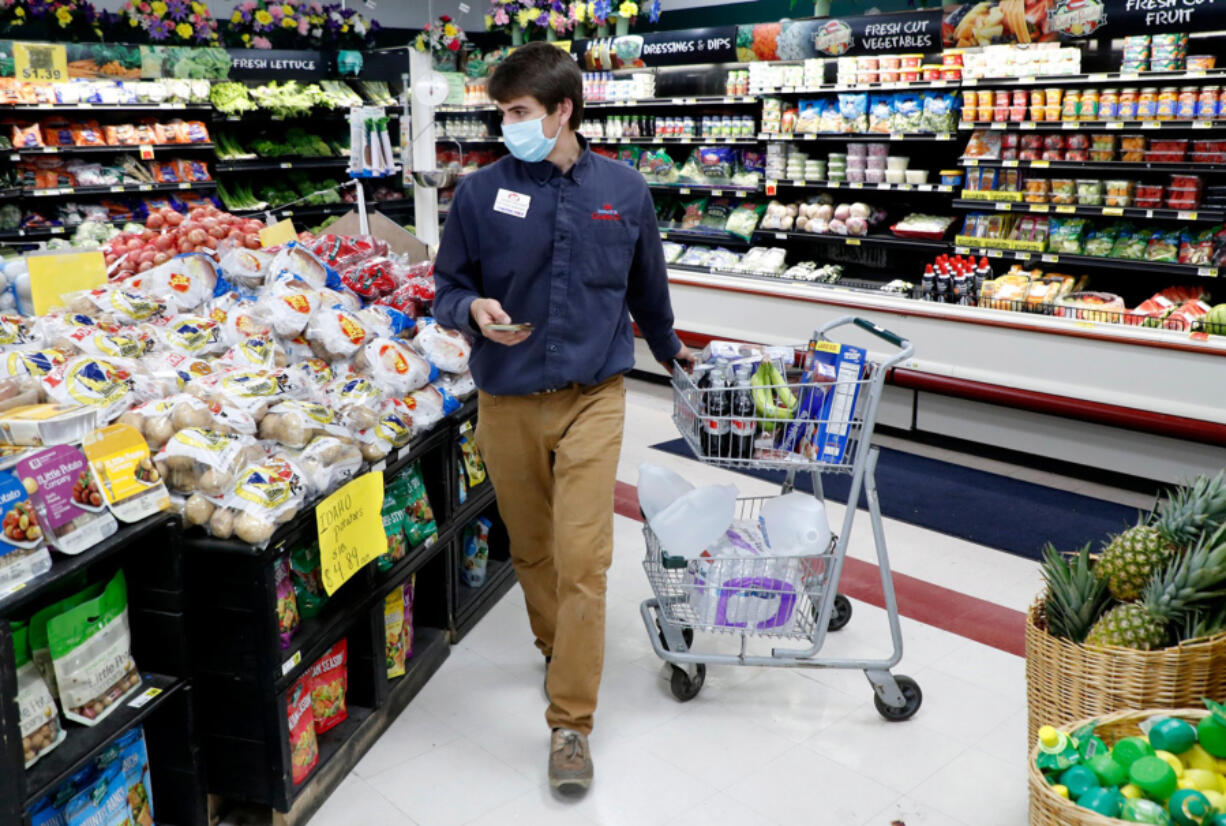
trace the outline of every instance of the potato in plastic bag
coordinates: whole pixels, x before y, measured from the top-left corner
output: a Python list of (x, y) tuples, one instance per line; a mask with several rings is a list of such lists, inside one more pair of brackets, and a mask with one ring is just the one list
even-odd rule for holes
[(259, 435), (261, 439), (268, 439), (290, 448), (302, 448), (318, 435), (330, 435), (348, 440), (352, 438), (348, 429), (339, 424), (333, 411), (322, 405), (300, 400), (290, 399), (272, 406), (259, 423)]
[(303, 245), (295, 241), (290, 241), (281, 247), (276, 253), (270, 265), (270, 271), (274, 277), (279, 277), (283, 272), (301, 278), (317, 289), (325, 288), (338, 289), (342, 283), (336, 270), (328, 266)]
[(360, 349), (354, 359), (354, 366), (360, 371), (369, 375), (373, 381), (389, 395), (402, 396), (425, 385), (439, 374), (437, 370), (406, 341), (393, 338), (373, 338)]
[(185, 356), (201, 358), (224, 352), (226, 344), (222, 336), (222, 326), (215, 320), (206, 316), (194, 314), (179, 314), (153, 327), (163, 350)]
[(219, 357), (218, 363), (225, 368), (244, 370), (271, 370), (288, 363), (288, 357), (272, 335), (259, 335), (246, 338), (234, 344)]
[[(235, 538), (256, 546), (265, 546), (278, 525), (289, 521), (297, 514), (304, 501), (304, 481), (300, 471), (285, 457), (273, 455), (244, 467), (238, 474), (231, 490), (224, 500), (224, 509), (233, 512), (232, 530)], [(210, 518), (210, 529), (214, 520)]]
[(385, 393), (373, 380), (364, 376), (351, 375), (339, 378), (330, 383), (326, 389), (327, 403), (340, 414), (342, 422), (355, 430), (366, 430), (374, 427), (378, 420), (378, 411), (385, 398)]
[(172, 309), (182, 312), (195, 310), (212, 297), (219, 278), (219, 268), (211, 256), (200, 253), (192, 252), (178, 255), (148, 271), (142, 279), (149, 294), (166, 297)]
[(363, 457), (368, 461), (376, 461), (385, 457), (394, 450), (404, 446), (409, 442), (413, 434), (412, 412), (402, 400), (392, 398), (385, 401), (378, 409), (378, 419), (373, 427), (358, 431), (357, 437)]
[(106, 285), (95, 289), (66, 295), (69, 309), (74, 312), (99, 315), (102, 322), (109, 320), (128, 325), (163, 317), (167, 314), (168, 306), (166, 302), (143, 292), (121, 285)]
[(302, 333), (313, 315), (321, 307), (321, 299), (318, 289), (302, 278), (285, 274), (277, 276), (258, 302), (259, 312), (268, 319), (277, 335), (288, 337), (292, 337)]
[(81, 326), (74, 329), (65, 337), (79, 352), (85, 355), (138, 359), (150, 352), (154, 347), (156, 342), (146, 331), (138, 327), (130, 326), (108, 329)]
[(39, 318), (5, 314), (0, 316), (0, 351), (20, 350), (42, 347), (45, 341), (54, 341), (56, 337), (46, 336), (47, 324), (39, 324)]
[(235, 245), (221, 254), (220, 265), (224, 278), (232, 284), (250, 289), (261, 287), (268, 279), (275, 255), (265, 250), (259, 249), (254, 250)]
[(467, 370), (471, 353), (471, 345), (462, 333), (442, 328), (432, 317), (420, 320), (414, 344), (423, 353), (430, 363), (447, 373), (462, 373)]
[(354, 477), (363, 463), (362, 451), (355, 445), (329, 435), (315, 436), (302, 450), (291, 450), (286, 452), (301, 471), (307, 487), (306, 496), (310, 498), (326, 494), (344, 484)]
[(373, 336), (366, 322), (356, 313), (338, 306), (333, 306), (316, 311), (306, 329), (306, 337), (319, 357), (333, 361), (343, 358), (350, 358)]
[(192, 383), (188, 389), (210, 403), (232, 405), (259, 420), (271, 405), (279, 401), (285, 389), (286, 376), (279, 371), (243, 370), (229, 370), (210, 375)]
[(12, 627), (16, 672), (18, 721), (23, 747), (24, 765), (27, 769), (43, 756), (62, 743), (67, 734), (60, 725), (57, 705), (51, 691), (31, 658), (27, 627), (24, 623), (18, 624), (14, 623)]
[[(205, 427), (188, 427), (174, 434), (158, 453), (155, 460), (166, 467), (168, 487), (177, 492), (187, 494), (198, 493), (215, 503), (220, 501), (232, 487), (238, 471), (254, 458), (258, 458), (259, 447), (251, 437), (223, 432)], [(187, 516), (190, 524), (205, 524), (213, 511), (192, 513), (193, 502), (189, 498)]]
[(102, 408), (103, 419), (108, 422), (118, 416), (134, 402), (135, 375), (138, 371), (137, 362), (127, 359), (105, 358), (90, 356), (78, 356), (59, 365), (41, 379), (43, 389), (52, 400), (62, 404), (78, 404)]

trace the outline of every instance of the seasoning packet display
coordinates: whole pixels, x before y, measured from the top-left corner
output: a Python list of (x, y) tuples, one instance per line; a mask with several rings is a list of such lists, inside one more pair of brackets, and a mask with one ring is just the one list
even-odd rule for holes
[(335, 727), (347, 719), (346, 697), (348, 664), (347, 659), (347, 640), (342, 638), (320, 657), (309, 671), (310, 677), (313, 722), (316, 734), (321, 734)]
[(29, 768), (43, 756), (62, 743), (66, 734), (61, 728), (55, 699), (31, 657), (27, 625), (14, 623), (11, 627), (15, 658), (17, 693), (16, 697), (25, 768)]
[(405, 675), (405, 653), (402, 643), (404, 629), (405, 607), (403, 586), (398, 586), (385, 596), (384, 605), (386, 675), (390, 679)]
[(408, 549), (405, 532), (407, 498), (405, 482), (405, 477), (400, 476), (386, 486), (381, 515), (387, 542), (387, 552), (379, 556), (376, 561), (376, 568), (381, 571), (390, 570), (394, 563), (404, 558)]
[(282, 649), (288, 648), (300, 622), (296, 596), (291, 577), (289, 555), (279, 557), (275, 565), (274, 575), (276, 598), (276, 611), (278, 619), (278, 629)]
[(318, 544), (314, 543), (293, 549), (289, 554), (290, 570), (298, 608), (301, 616), (308, 619), (319, 615), (327, 601), (327, 596), (322, 582), (320, 556)]
[(59, 445), (45, 449), (17, 463), (16, 471), (35, 506), (39, 521), (46, 533), (46, 541), (58, 551), (69, 554), (81, 553), (117, 531), (118, 525), (114, 517), (106, 508), (97, 482), (85, 456), (79, 449), (68, 445)]
[(292, 782), (296, 785), (302, 783), (318, 764), (318, 747), (312, 710), (312, 695), (310, 678), (308, 674), (296, 681), (287, 694), (287, 712), (288, 736), (290, 749)]
[(119, 765), (122, 772), (130, 815), (130, 823), (136, 826), (153, 826), (154, 822), (149, 763), (146, 741), (143, 732), (143, 727), (138, 726), (122, 735), (95, 760), (100, 771), (106, 771), (113, 765)]
[(148, 444), (136, 428), (123, 424), (116, 424), (93, 431), (83, 439), (82, 446), (105, 502), (116, 518), (123, 522), (135, 522), (169, 507), (169, 495), (161, 475), (153, 463)]
[(61, 702), (67, 719), (89, 726), (96, 725), (116, 709), (124, 698), (139, 688), (142, 681), (131, 655), (131, 638), (128, 614), (126, 581), (121, 570), (108, 583), (100, 596), (86, 601), (47, 622), (47, 636)]
[(415, 464), (405, 471), (403, 476), (405, 488), (406, 516), (404, 527), (409, 548), (415, 548), (437, 535), (437, 527), (419, 462)]
[(465, 529), (463, 552), (460, 571), (462, 582), (470, 587), (478, 587), (484, 584), (489, 554), (488, 542), (491, 523), (487, 518), (481, 517), (476, 520)]
[(464, 467), (467, 478), (467, 483), (470, 488), (475, 487), (483, 483), (486, 478), (486, 469), (475, 440), (474, 427), (471, 420), (463, 423), (459, 428), (460, 444)]

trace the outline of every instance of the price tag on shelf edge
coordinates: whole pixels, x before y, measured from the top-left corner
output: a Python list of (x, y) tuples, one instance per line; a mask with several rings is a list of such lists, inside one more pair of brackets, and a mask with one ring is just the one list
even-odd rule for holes
[(1197, 269), (1197, 275), (1203, 277), (1218, 277), (1218, 269), (1211, 267), (1201, 267)]
[(315, 508), (317, 533), (320, 546), (322, 579), (326, 593), (330, 596), (356, 573), (387, 550), (387, 541), (383, 526), (381, 512), (384, 495), (383, 474), (376, 472), (368, 472), (350, 482), (317, 504)]
[(1041, 257), (1042, 262), (1047, 263), (1058, 263), (1059, 259), (1058, 255), (1054, 254), (1043, 254)]
[(155, 687), (150, 687), (139, 694), (132, 700), (128, 704), (129, 707), (138, 709), (142, 707), (158, 696), (163, 693), (162, 689)]
[(1050, 161), (1046, 160), (1035, 160), (1030, 162), (1030, 168), (1050, 168)]
[(861, 239), (849, 237), (845, 239), (846, 246), (861, 246)]
[(291, 656), (284, 661), (282, 667), (282, 676), (288, 674), (301, 663), (302, 657), (300, 650), (294, 652)]

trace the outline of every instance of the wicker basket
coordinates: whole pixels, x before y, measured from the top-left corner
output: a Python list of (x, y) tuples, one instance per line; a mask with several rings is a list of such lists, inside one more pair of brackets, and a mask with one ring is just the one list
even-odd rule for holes
[[(1030, 826), (1120, 826), (1120, 819), (1110, 818), (1079, 806), (1055, 793), (1036, 766), (1038, 743), (1031, 750), (1029, 760)], [(1110, 746), (1124, 737), (1143, 735), (1138, 725), (1156, 714), (1178, 717), (1194, 725), (1209, 713), (1203, 709), (1183, 708), (1174, 710), (1166, 709), (1128, 710), (1100, 716), (1094, 734)], [(1090, 718), (1058, 726), (1062, 730), (1070, 733), (1095, 718)]]
[(1154, 651), (1079, 645), (1046, 633), (1042, 597), (1029, 610), (1026, 628), (1026, 666), (1029, 744), (1035, 743), (1040, 725), (1060, 725), (1068, 721), (1086, 719), (1122, 710), (1144, 708), (1187, 708), (1201, 705), (1202, 698), (1226, 699), (1226, 633), (1189, 643)]

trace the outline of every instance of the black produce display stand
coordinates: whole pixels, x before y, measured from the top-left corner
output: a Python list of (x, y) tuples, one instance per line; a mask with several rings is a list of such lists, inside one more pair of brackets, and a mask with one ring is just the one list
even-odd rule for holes
[[(178, 532), (171, 514), (157, 514), (135, 524), (122, 526), (116, 534), (81, 554), (72, 557), (55, 553), (52, 570), (0, 598), (0, 826), (22, 826), (29, 823), (29, 807), (87, 764), (120, 735), (139, 724), (144, 726), (157, 822), (179, 826), (207, 826), (206, 775), (196, 735), (193, 687), (189, 680), (183, 573), (180, 564)], [(142, 674), (142, 687), (95, 727), (85, 727), (65, 721), (66, 741), (29, 769), (24, 769), (16, 694), (16, 671), (9, 621), (26, 617), (40, 606), (81, 588), (82, 576), (94, 581), (106, 580), (122, 567), (127, 580), (133, 656)]]
[[(189, 620), (188, 635), (200, 713), (200, 739), (209, 769), (208, 791), (223, 798), (273, 807), (279, 823), (302, 823), (309, 818), (448, 656), (450, 643), (469, 629), (504, 594), (512, 582), (506, 537), (488, 480), (472, 488), (462, 506), (459, 502), (459, 425), (476, 417), (476, 403), (471, 401), (432, 432), (414, 441), (383, 469), (387, 481), (419, 461), (438, 528), (437, 537), (412, 550), (389, 571), (379, 572), (372, 562), (331, 596), (320, 616), (302, 621), (288, 648), (281, 648), (276, 609), (275, 564), (280, 555), (316, 537), (314, 509), (308, 509), (278, 531), (264, 550), (195, 533), (183, 540)], [(326, 650), (344, 636), (348, 641), (349, 662), (346, 722), (319, 736), (319, 764), (302, 783), (293, 784), (285, 698), (296, 682)], [(405, 676), (389, 681), (386, 675), (383, 598), (415, 573), (414, 645)], [(491, 519), (490, 576), (480, 589), (457, 585), (464, 528), (480, 515)]]

